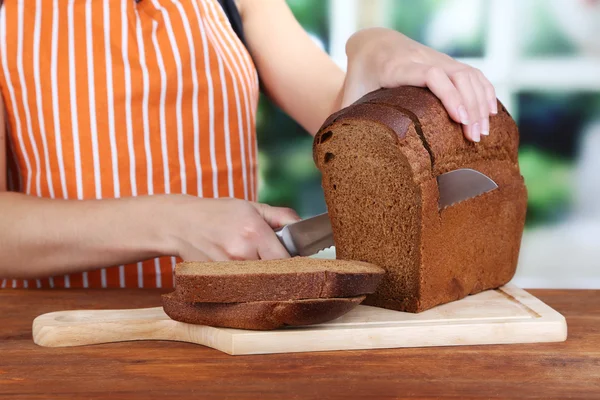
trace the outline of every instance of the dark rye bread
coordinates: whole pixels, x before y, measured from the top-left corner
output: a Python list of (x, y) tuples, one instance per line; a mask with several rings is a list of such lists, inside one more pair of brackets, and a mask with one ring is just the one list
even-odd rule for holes
[[(332, 225), (337, 257), (341, 259), (365, 261), (384, 267), (386, 275), (375, 293), (366, 297), (365, 304), (409, 312), (417, 312), (507, 283), (515, 274), (526, 211), (527, 194), (517, 161), (518, 131), (515, 123), (502, 105), (498, 104), (499, 113), (490, 119), (490, 135), (482, 137), (480, 144), (465, 140), (460, 125), (451, 120), (440, 101), (426, 88), (402, 87), (393, 89), (380, 89), (365, 96), (354, 104), (332, 115), (324, 124), (315, 137), (313, 149), (315, 162), (322, 174), (322, 183)], [(472, 168), (487, 174), (499, 185), (498, 189), (438, 211), (437, 175), (457, 168)]]
[(162, 295), (164, 312), (173, 320), (186, 323), (219, 327), (255, 330), (270, 330), (288, 326), (301, 326), (317, 324), (327, 322), (342, 316), (357, 306), (364, 300), (365, 296), (360, 296), (345, 298), (296, 300), (292, 301), (266, 301), (235, 303), (188, 303), (180, 300), (175, 293)]
[(176, 292), (179, 299), (189, 303), (233, 303), (263, 301), (284, 301), (306, 299), (349, 297), (373, 293), (383, 277), (384, 269), (364, 262), (318, 259), (303, 257), (295, 257), (290, 259), (272, 260), (212, 262), (205, 263), (191, 262), (184, 262), (177, 265), (175, 272)]

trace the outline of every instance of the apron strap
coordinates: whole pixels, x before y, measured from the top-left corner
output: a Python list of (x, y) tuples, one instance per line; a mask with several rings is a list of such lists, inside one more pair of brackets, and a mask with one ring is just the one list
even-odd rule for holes
[(218, 2), (221, 6), (229, 21), (234, 31), (242, 43), (247, 47), (247, 45), (244, 34), (242, 21), (237, 7), (234, 0), (218, 0)]

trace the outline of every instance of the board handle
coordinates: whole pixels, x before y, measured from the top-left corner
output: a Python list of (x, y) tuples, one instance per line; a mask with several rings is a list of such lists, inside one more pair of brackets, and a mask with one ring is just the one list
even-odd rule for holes
[(176, 322), (172, 320), (166, 315), (161, 306), (152, 308), (116, 310), (80, 310), (53, 312), (41, 315), (34, 319), (32, 327), (33, 339), (36, 344), (46, 347), (66, 347), (139, 340), (179, 340), (180, 332)]

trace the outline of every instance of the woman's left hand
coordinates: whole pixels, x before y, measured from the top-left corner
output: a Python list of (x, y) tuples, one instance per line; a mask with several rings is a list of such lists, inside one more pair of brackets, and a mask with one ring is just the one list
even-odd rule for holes
[(346, 47), (348, 58), (348, 66), (342, 100), (342, 107), (348, 106), (367, 93), (382, 87), (387, 88), (405, 85), (427, 87), (440, 99), (452, 119), (462, 124), (465, 136), (472, 141), (478, 142), (481, 135), (489, 135), (489, 116), (498, 113), (494, 87), (480, 70), (459, 62), (447, 55), (436, 51), (417, 42), (396, 31), (382, 28), (372, 28), (357, 32), (348, 41)]

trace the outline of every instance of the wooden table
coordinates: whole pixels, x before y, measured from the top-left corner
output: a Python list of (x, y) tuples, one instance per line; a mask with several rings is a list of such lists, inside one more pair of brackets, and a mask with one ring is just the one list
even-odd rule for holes
[(140, 290), (85, 291), (81, 290), (0, 290), (0, 398), (20, 399), (29, 398), (146, 398), (157, 397), (181, 399), (188, 398), (269, 398), (286, 399), (295, 398), (336, 399), (357, 397), (382, 399), (403, 397), (418, 398), (542, 398), (546, 399), (589, 398), (600, 399), (600, 291), (534, 290), (529, 291), (567, 317), (569, 337), (564, 343), (354, 351), (243, 356), (230, 356), (215, 350), (192, 344), (167, 342), (136, 342), (72, 348), (44, 348), (36, 346), (31, 340), (31, 324), (34, 317), (45, 312), (74, 309), (150, 307), (160, 305), (159, 290)]

